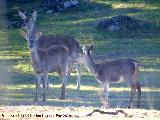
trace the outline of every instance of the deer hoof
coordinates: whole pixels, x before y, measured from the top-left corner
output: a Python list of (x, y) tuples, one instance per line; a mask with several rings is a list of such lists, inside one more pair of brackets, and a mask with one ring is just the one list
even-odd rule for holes
[(63, 96), (61, 96), (59, 100), (65, 100), (65, 97)]
[(35, 102), (37, 102), (39, 100), (35, 98), (34, 101)]
[(134, 106), (130, 105), (129, 104), (128, 109), (132, 109), (133, 107)]
[(109, 109), (110, 107), (111, 106), (107, 103), (102, 103), (101, 109), (102, 108), (104, 108)]
[(137, 108), (140, 108), (142, 106), (139, 104), (138, 103)]

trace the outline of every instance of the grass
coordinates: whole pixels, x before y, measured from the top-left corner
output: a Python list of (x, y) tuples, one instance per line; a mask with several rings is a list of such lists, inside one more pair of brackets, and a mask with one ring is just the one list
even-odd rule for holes
[[(45, 35), (54, 34), (68, 34), (73, 36), (77, 39), (81, 46), (86, 45), (94, 44), (94, 49), (93, 56), (96, 60), (97, 56), (104, 56), (103, 60), (111, 60), (130, 57), (140, 61), (140, 72), (139, 79), (142, 84), (142, 109), (153, 109), (160, 110), (160, 94), (159, 96), (160, 78), (160, 38), (159, 31), (160, 23), (156, 21), (159, 19), (160, 11), (160, 2), (157, 0), (133, 0), (135, 1), (127, 0), (90, 0), (86, 1), (84, 0), (81, 2), (82, 6), (80, 8), (72, 9), (65, 12), (50, 14), (39, 13), (37, 21), (39, 31), (42, 31)], [(11, 28), (7, 29), (0, 26), (0, 79), (1, 83), (0, 88), (0, 105), (3, 106), (10, 105), (8, 106), (25, 105), (43, 105), (61, 107), (73, 106), (74, 108), (82, 106), (89, 107), (100, 107), (100, 102), (96, 92), (99, 88), (99, 86), (92, 75), (82, 66), (81, 90), (78, 94), (76, 91), (75, 71), (74, 70), (68, 82), (66, 100), (62, 101), (59, 100), (60, 92), (60, 87), (61, 81), (57, 74), (50, 74), (49, 78), (51, 84), (47, 95), (48, 101), (45, 103), (41, 102), (35, 103), (33, 102), (35, 85), (34, 84), (34, 77), (31, 66), (29, 63), (29, 55), (26, 42), (20, 35), (21, 28)], [(97, 20), (104, 18), (109, 18), (121, 14), (126, 15), (150, 22), (153, 25), (148, 29), (141, 31), (119, 32), (104, 32), (96, 30), (95, 27)], [(130, 89), (123, 83), (111, 83), (109, 97), (109, 101), (112, 108), (126, 108), (129, 97)], [(31, 5), (23, 5), (31, 12)], [(7, 20), (4, 16), (2, 21)], [(38, 5), (35, 1), (35, 6), (39, 6)], [(4, 7), (2, 12), (5, 12)], [(100, 61), (102, 61), (102, 57), (101, 57)]]

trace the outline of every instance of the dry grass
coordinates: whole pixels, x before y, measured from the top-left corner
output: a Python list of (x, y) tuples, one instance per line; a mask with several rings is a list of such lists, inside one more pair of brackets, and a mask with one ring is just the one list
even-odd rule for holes
[[(130, 116), (125, 116), (124, 114), (120, 113), (119, 113), (116, 115), (112, 115), (96, 113), (92, 114), (92, 116), (85, 116), (88, 114), (92, 112), (95, 108), (91, 107), (60, 107), (42, 106), (8, 106), (2, 107), (4, 106), (0, 107), (0, 119), (19, 120), (23, 119), (24, 120), (42, 120), (61, 119), (73, 119), (88, 120), (93, 119), (91, 120), (104, 119), (111, 119), (109, 120), (116, 119), (121, 119), (126, 120), (130, 119), (147, 120), (159, 120), (160, 118), (160, 111), (153, 110), (137, 109), (117, 109), (119, 108), (113, 109), (103, 109), (101, 108), (100, 110), (108, 112), (116, 112), (116, 110), (122, 110)], [(60, 117), (58, 117), (58, 115), (63, 115)], [(66, 116), (68, 117), (63, 117)], [(78, 116), (80, 117), (77, 117)]]
[[(158, 0), (136, 0), (142, 2), (136, 2), (129, 0), (89, 0), (84, 0), (81, 7), (77, 10), (72, 10), (62, 13), (58, 13), (51, 15), (39, 13), (37, 23), (39, 31), (41, 31), (45, 34), (68, 34), (75, 37), (79, 41), (81, 45), (86, 45), (91, 44), (95, 44), (94, 55), (105, 55), (107, 60), (128, 57), (134, 58), (140, 61), (140, 72), (139, 79), (142, 84), (142, 99), (141, 101), (142, 109), (126, 109), (128, 102), (130, 89), (126, 86), (122, 84), (111, 84), (110, 89), (109, 100), (111, 107), (116, 109), (100, 109), (109, 112), (114, 112), (117, 110), (123, 110), (128, 114), (132, 116), (126, 118), (125, 115), (121, 113), (117, 115), (107, 115), (96, 113), (89, 117), (83, 117), (92, 112), (97, 106), (101, 105), (96, 93), (99, 87), (93, 77), (82, 67), (82, 84), (80, 93), (77, 96), (75, 82), (75, 73), (71, 75), (67, 88), (66, 100), (62, 101), (59, 100), (61, 82), (58, 76), (51, 74), (49, 78), (52, 85), (50, 87), (47, 97), (48, 98), (46, 103), (41, 102), (35, 103), (33, 102), (35, 85), (32, 69), (29, 63), (29, 56), (26, 41), (23, 40), (20, 34), (20, 29), (5, 29), (0, 27), (0, 79), (1, 83), (0, 88), (0, 120), (19, 120), (21, 119), (26, 120), (30, 119), (34, 120), (36, 119), (41, 120), (48, 119), (63, 119), (56, 117), (56, 114), (63, 115), (68, 114), (82, 116), (80, 117), (71, 117), (70, 119), (94, 120), (108, 119), (110, 120), (115, 119), (119, 119), (123, 120), (127, 119), (158, 120), (160, 119), (160, 80), (160, 57), (159, 53), (160, 45), (160, 39), (159, 31), (154, 31), (160, 25), (159, 21), (160, 5)], [(153, 24), (152, 32), (132, 32), (127, 34), (122, 32), (118, 33), (113, 33), (97, 31), (94, 27), (94, 25), (98, 19), (109, 18), (121, 14), (131, 16), (143, 20), (145, 20)], [(6, 9), (4, 4), (0, 5), (0, 14), (6, 11)], [(5, 19), (1, 20), (0, 24), (4, 24), (6, 18), (1, 15)], [(40, 119), (36, 115), (44, 115)], [(30, 4), (26, 7), (33, 8)], [(126, 41), (129, 41), (129, 44), (125, 45)], [(31, 13), (33, 10), (27, 11), (27, 12)], [(9, 9), (13, 12), (13, 9)]]

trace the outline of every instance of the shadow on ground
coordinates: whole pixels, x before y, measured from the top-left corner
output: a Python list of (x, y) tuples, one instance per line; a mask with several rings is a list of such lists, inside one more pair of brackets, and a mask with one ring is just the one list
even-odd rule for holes
[[(49, 87), (47, 98), (48, 98), (47, 102), (41, 102), (42, 98), (42, 94), (40, 94), (39, 99), (40, 97), (39, 102), (35, 102), (33, 101), (34, 97), (34, 93), (35, 89), (34, 80), (31, 80), (35, 77), (31, 74), (16, 74), (14, 73), (16, 78), (11, 79), (11, 83), (7, 83), (6, 85), (1, 85), (0, 88), (0, 105), (8, 105), (12, 106), (19, 105), (36, 105), (63, 106), (72, 106), (76, 107), (81, 106), (89, 106), (100, 107), (100, 101), (97, 92), (99, 86), (92, 76), (88, 75), (84, 76), (82, 76), (82, 82), (81, 91), (79, 92), (76, 91), (76, 84), (75, 77), (71, 77), (71, 78), (68, 82), (66, 97), (66, 100), (59, 100), (61, 89), (61, 82), (59, 78), (51, 75), (49, 79), (50, 79), (50, 89)], [(151, 76), (150, 76), (147, 72), (148, 76), (145, 81), (144, 79), (141, 81), (142, 85), (142, 95), (141, 104), (142, 108), (149, 109), (160, 109), (159, 100), (160, 96), (159, 93), (160, 91), (158, 87), (160, 85), (156, 85), (156, 81), (154, 81), (154, 79), (150, 80)], [(110, 86), (109, 98), (109, 102), (111, 106), (111, 107), (115, 108), (120, 107), (127, 108), (129, 98), (130, 94), (130, 89), (123, 83), (112, 83)], [(157, 73), (158, 77), (159, 73)], [(136, 104), (136, 100), (135, 98), (135, 102)], [(22, 80), (23, 82), (19, 81)], [(142, 73), (145, 74), (147, 73)]]

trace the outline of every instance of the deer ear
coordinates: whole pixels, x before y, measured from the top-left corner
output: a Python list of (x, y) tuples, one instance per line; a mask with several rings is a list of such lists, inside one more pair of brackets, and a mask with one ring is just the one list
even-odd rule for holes
[(42, 32), (38, 32), (37, 34), (36, 32), (36, 36), (35, 40), (37, 40), (42, 36)]
[(27, 18), (23, 12), (19, 11), (18, 10), (19, 15), (22, 19), (26, 19)]
[(27, 33), (23, 31), (21, 31), (21, 35), (27, 40), (28, 40)]
[(32, 15), (33, 20), (35, 21), (37, 17), (37, 11), (34, 11)]

